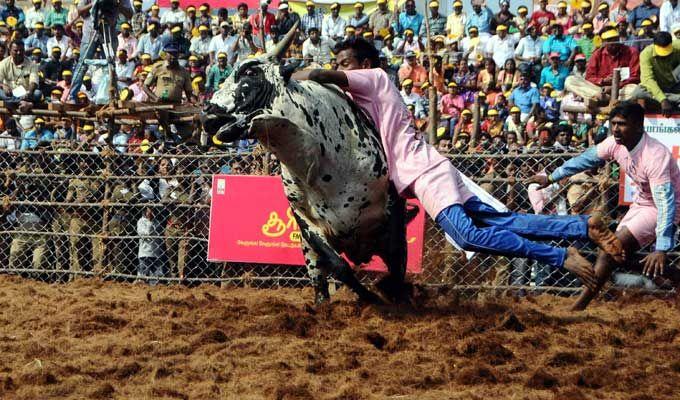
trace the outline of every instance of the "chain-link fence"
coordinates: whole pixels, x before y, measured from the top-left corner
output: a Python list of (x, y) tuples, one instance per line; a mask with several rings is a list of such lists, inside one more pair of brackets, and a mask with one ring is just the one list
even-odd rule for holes
[[(238, 151), (202, 154), (196, 149), (178, 147), (163, 154), (118, 153), (114, 151), (88, 152), (70, 151), (0, 151), (2, 211), (0, 233), (0, 267), (2, 271), (51, 282), (65, 282), (80, 276), (99, 276), (112, 280), (194, 284), (204, 282), (261, 287), (308, 285), (305, 267), (206, 262), (212, 174), (278, 174), (279, 166), (274, 158), (260, 151)], [(451, 155), (454, 165), (514, 211), (559, 214), (586, 214), (596, 210), (604, 211), (611, 219), (613, 228), (627, 208), (618, 205), (618, 170), (614, 164), (576, 175), (549, 192), (530, 193), (523, 180), (540, 171), (553, 169), (574, 154), (554, 154), (537, 153), (513, 155)], [(482, 289), (497, 291), (548, 291), (553, 293), (572, 294), (580, 290), (580, 284), (574, 276), (560, 269), (527, 260), (481, 255), (469, 260), (446, 241), (442, 231), (427, 218), (422, 272), (413, 279), (425, 285), (443, 285), (477, 292)], [(632, 283), (653, 290), (667, 288), (662, 281), (653, 282), (638, 275), (617, 274), (615, 281)], [(593, 262), (596, 252), (589, 243), (575, 243)]]

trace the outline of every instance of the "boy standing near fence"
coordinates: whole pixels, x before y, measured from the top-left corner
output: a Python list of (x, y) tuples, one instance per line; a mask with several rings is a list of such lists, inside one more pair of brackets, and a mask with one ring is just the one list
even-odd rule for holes
[[(150, 277), (164, 277), (163, 261), (162, 256), (163, 240), (161, 235), (163, 230), (160, 222), (155, 215), (154, 207), (148, 206), (144, 208), (142, 217), (137, 221), (137, 233), (139, 237), (138, 261), (139, 261), (137, 272), (138, 278)], [(155, 279), (148, 282), (152, 285), (156, 285), (159, 281)]]
[(346, 90), (360, 107), (370, 115), (379, 131), (386, 155), (390, 177), (401, 195), (418, 197), (428, 213), (455, 242), (465, 250), (512, 257), (528, 258), (560, 268), (564, 268), (576, 274), (586, 286), (595, 289), (595, 278), (592, 266), (573, 246), (566, 249), (532, 241), (558, 239), (590, 239), (609, 254), (620, 257), (621, 245), (616, 237), (608, 230), (599, 217), (577, 216), (547, 216), (498, 211), (478, 198), (469, 188), (460, 172), (416, 131), (398, 91), (385, 72), (379, 68), (378, 51), (369, 43), (361, 39), (341, 42), (335, 51), (339, 70), (307, 70), (294, 73), (293, 79), (303, 80), (308, 79), (325, 84), (334, 84)]

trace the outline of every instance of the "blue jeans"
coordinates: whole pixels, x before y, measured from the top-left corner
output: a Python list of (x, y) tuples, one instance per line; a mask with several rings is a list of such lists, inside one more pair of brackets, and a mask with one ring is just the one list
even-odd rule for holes
[(464, 205), (454, 204), (441, 211), (435, 220), (464, 250), (482, 252), (488, 254), (527, 258), (561, 268), (566, 257), (566, 249), (535, 242), (531, 240), (588, 239), (588, 216), (557, 216), (539, 215), (510, 212), (500, 212), (473, 196)]

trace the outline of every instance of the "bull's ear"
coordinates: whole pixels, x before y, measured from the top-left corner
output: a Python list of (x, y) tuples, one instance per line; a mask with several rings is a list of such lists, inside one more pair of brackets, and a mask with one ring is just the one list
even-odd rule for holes
[(291, 76), (295, 70), (299, 67), (301, 63), (299, 59), (294, 61), (292, 59), (289, 63), (285, 64), (281, 64), (279, 67), (280, 74), (283, 78), (286, 84), (289, 82)]
[(293, 26), (283, 38), (279, 41), (275, 47), (266, 54), (267, 59), (272, 62), (279, 62), (284, 56), (288, 48), (292, 42), (294, 37), (295, 37), (299, 22), (296, 22)]

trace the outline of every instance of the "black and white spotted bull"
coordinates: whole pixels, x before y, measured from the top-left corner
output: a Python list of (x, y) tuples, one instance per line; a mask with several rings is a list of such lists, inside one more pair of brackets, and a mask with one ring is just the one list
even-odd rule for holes
[(244, 138), (256, 138), (281, 161), (284, 189), (301, 231), (303, 253), (309, 274), (314, 284), (317, 304), (329, 298), (326, 274), (330, 273), (353, 290), (363, 301), (380, 302), (380, 298), (363, 286), (355, 276), (350, 266), (339, 254), (343, 253), (355, 264), (368, 262), (373, 255), (381, 256), (391, 273), (377, 285), (391, 302), (406, 300), (404, 280), (406, 261), (406, 222), (405, 201), (399, 197), (388, 178), (387, 164), (379, 135), (370, 118), (345, 94), (335, 86), (326, 86), (310, 81), (297, 81), (289, 79), (294, 68), (282, 65), (279, 58), (292, 39), (293, 28), (272, 52), (263, 56), (241, 61), (201, 115), (205, 130), (222, 141), (229, 142)]

